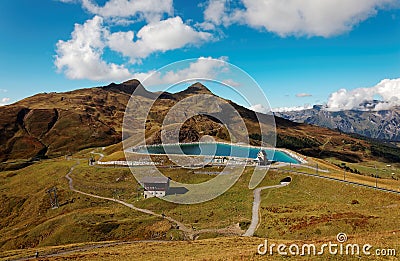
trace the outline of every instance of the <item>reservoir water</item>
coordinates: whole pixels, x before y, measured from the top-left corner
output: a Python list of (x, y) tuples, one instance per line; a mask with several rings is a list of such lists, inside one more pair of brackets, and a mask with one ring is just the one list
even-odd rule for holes
[[(165, 154), (188, 155), (213, 156), (219, 156), (234, 157), (256, 159), (260, 148), (256, 147), (252, 147), (237, 145), (222, 143), (183, 143), (179, 144), (154, 145), (141, 147), (134, 149), (135, 153), (157, 154)], [(288, 154), (282, 151), (264, 148), (263, 150), (266, 152), (268, 160), (289, 163), (297, 164), (300, 162)]]

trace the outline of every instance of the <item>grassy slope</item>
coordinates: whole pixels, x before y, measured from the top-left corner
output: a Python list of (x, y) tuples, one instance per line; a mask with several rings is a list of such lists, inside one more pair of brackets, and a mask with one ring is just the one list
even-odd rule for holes
[[(292, 170), (315, 175), (317, 173), (315, 169), (317, 163), (320, 170), (328, 170), (329, 172), (318, 171), (318, 175), (342, 180), (345, 178), (346, 181), (354, 182), (370, 186), (375, 187), (377, 180), (378, 187), (392, 190), (400, 192), (400, 173), (398, 169), (392, 170), (396, 174), (392, 175), (388, 175), (387, 168), (385, 171), (386, 163), (377, 162), (375, 161), (359, 163), (346, 163), (346, 167), (350, 167), (354, 171), (355, 169), (360, 170), (360, 173), (352, 173), (348, 170), (344, 171), (344, 169), (338, 166), (343, 162), (333, 159), (329, 159), (329, 161), (325, 161), (320, 159), (307, 157), (308, 163), (304, 166), (292, 166)], [(281, 170), (290, 171), (290, 166), (280, 168)], [(378, 168), (367, 167), (374, 163)], [(375, 178), (375, 173), (378, 173), (378, 178)]]
[[(70, 191), (67, 186), (67, 181), (64, 177), (75, 161), (68, 161), (48, 160), (17, 171), (0, 172), (0, 191), (2, 207), (0, 211), (1, 219), (0, 233), (2, 236), (0, 240), (0, 249), (9, 249), (61, 244), (112, 239), (130, 239), (153, 238), (151, 226), (161, 220), (141, 213), (137, 213), (119, 205), (83, 196)], [(54, 186), (58, 188), (59, 201), (62, 206), (54, 210), (50, 208), (49, 197), (45, 191)]]
[[(46, 258), (46, 260), (62, 260), (66, 259), (71, 260), (145, 260), (286, 260), (289, 258), (279, 256), (276, 252), (272, 257), (268, 255), (257, 255), (257, 246), (264, 243), (264, 239), (258, 238), (228, 237), (226, 238), (208, 239), (195, 241), (155, 242), (130, 242), (126, 244), (94, 248), (95, 244), (71, 245), (56, 247), (48, 247), (22, 251), (18, 250), (10, 251), (0, 254), (0, 260), (7, 260), (7, 257), (22, 257), (34, 256), (36, 250), (42, 255), (56, 253), (60, 251), (72, 250), (81, 247), (90, 247), (85, 251), (79, 251), (62, 255), (60, 257)], [(365, 235), (362, 239), (358, 237), (349, 238), (349, 242), (356, 243), (362, 246), (363, 244), (368, 243), (372, 244), (374, 249), (386, 246), (388, 242), (392, 242), (398, 235), (382, 234), (378, 237), (374, 235)], [(359, 256), (335, 256), (329, 255), (326, 251), (324, 256), (296, 256), (296, 260), (358, 260), (362, 257), (362, 260), (396, 260), (397, 257)], [(271, 240), (270, 243), (278, 244), (282, 243), (288, 246), (293, 243), (301, 245), (304, 243), (315, 243), (308, 241)], [(336, 242), (335, 237), (321, 238), (317, 245), (331, 241), (332, 243)]]
[[(223, 195), (211, 201), (198, 205), (182, 205), (171, 203), (155, 198), (145, 200), (141, 197), (137, 197), (137, 183), (128, 168), (91, 168), (84, 166), (80, 166), (72, 176), (76, 182), (76, 188), (86, 192), (108, 197), (114, 197), (135, 204), (135, 206), (152, 210), (157, 213), (163, 213), (187, 224), (199, 228), (219, 228), (228, 226), (236, 223), (249, 221), (251, 217), (251, 212), (252, 192), (247, 187), (251, 173), (248, 169), (233, 187)], [(180, 169), (165, 169), (163, 174), (177, 181), (187, 183), (198, 183), (206, 181), (215, 176), (204, 174), (193, 174), (193, 172)], [(136, 171), (144, 172), (150, 169), (146, 167), (139, 167)], [(210, 168), (205, 170), (213, 172), (218, 169)], [(225, 215), (225, 213), (230, 213), (230, 215)], [(272, 181), (276, 183), (280, 181)]]
[(296, 240), (311, 239), (315, 240), (323, 236), (334, 236), (340, 232), (345, 232), (349, 234), (365, 234), (399, 230), (400, 210), (400, 196), (376, 191), (342, 183), (295, 175), (291, 185), (278, 190), (264, 191), (262, 194), (261, 223), (256, 233), (257, 236)]
[[(3, 236), (0, 245), (1, 250), (47, 246), (92, 241), (115, 240), (130, 240), (150, 238), (165, 239), (172, 231), (169, 223), (147, 215), (133, 211), (117, 204), (82, 196), (69, 191), (64, 176), (76, 160), (47, 160), (17, 171), (0, 172), (0, 193), (2, 202), (0, 232)], [(398, 237), (393, 237), (388, 233), (398, 229), (400, 213), (398, 209), (399, 196), (389, 194), (309, 177), (294, 176), (294, 182), (287, 188), (264, 191), (262, 195), (261, 224), (255, 235), (278, 239), (294, 240), (301, 239), (318, 239), (335, 236), (338, 231), (343, 231), (356, 238), (364, 239), (374, 235), (380, 235), (383, 239), (382, 246), (399, 245)], [(223, 195), (211, 201), (196, 205), (179, 205), (165, 202), (159, 199), (137, 200), (137, 183), (127, 168), (94, 168), (86, 166), (86, 160), (81, 163), (72, 174), (76, 187), (83, 191), (105, 196), (118, 198), (172, 217), (196, 228), (222, 228), (237, 223), (250, 221), (251, 215), (252, 192), (247, 187), (252, 169), (247, 169), (236, 185)], [(214, 177), (175, 169), (167, 171), (166, 175), (178, 181), (189, 183), (202, 182)], [(172, 255), (182, 255), (188, 250), (182, 242), (168, 245), (153, 246), (154, 251), (166, 251)], [(57, 185), (61, 207), (55, 210), (50, 209), (48, 196), (44, 190)], [(270, 171), (260, 186), (276, 184), (289, 174)], [(246, 247), (250, 243), (241, 239), (243, 246), (232, 246), (230, 239), (225, 240), (237, 251), (228, 255), (239, 259), (243, 251), (248, 254), (244, 257), (252, 257)], [(217, 241), (201, 241), (193, 254), (201, 257), (210, 251), (201, 248), (214, 248)], [(81, 151), (78, 157), (87, 158), (91, 150)], [(182, 248), (181, 254), (173, 253), (173, 244)], [(140, 253), (145, 254), (149, 249), (143, 248)], [(351, 200), (357, 200), (359, 204), (351, 204)], [(325, 162), (325, 166), (335, 167)], [(204, 235), (214, 237), (216, 234)], [(113, 251), (119, 251), (117, 247)]]

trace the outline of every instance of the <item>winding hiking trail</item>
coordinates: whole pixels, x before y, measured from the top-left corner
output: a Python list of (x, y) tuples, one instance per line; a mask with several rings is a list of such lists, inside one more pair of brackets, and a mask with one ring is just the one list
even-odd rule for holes
[(97, 195), (84, 192), (74, 188), (73, 184), (73, 180), (70, 175), (71, 175), (74, 170), (76, 166), (80, 164), (79, 159), (78, 161), (75, 165), (71, 167), (69, 172), (65, 176), (68, 180), (70, 190), (71, 190), (77, 193), (91, 197), (110, 201), (121, 204), (134, 210), (151, 215), (158, 217), (164, 218), (176, 224), (179, 228), (182, 231), (192, 239), (193, 237), (194, 231), (191, 229), (187, 227), (182, 223), (170, 217), (164, 215), (158, 214), (150, 210), (136, 207), (131, 204), (117, 199), (105, 197)]
[(259, 222), (259, 211), (261, 200), (261, 191), (265, 189), (267, 189), (280, 188), (288, 185), (291, 183), (285, 183), (283, 184), (261, 187), (254, 190), (253, 195), (254, 193), (254, 198), (252, 210), (252, 218), (251, 223), (248, 229), (243, 235), (243, 236), (250, 237), (254, 235), (256, 229), (257, 229)]
[[(95, 198), (100, 199), (106, 200), (121, 204), (134, 210), (151, 215), (169, 220), (171, 222), (176, 224), (178, 229), (182, 231), (188, 239), (192, 240), (196, 239), (199, 235), (203, 233), (216, 232), (222, 234), (231, 235), (235, 235), (239, 236), (244, 232), (240, 229), (239, 224), (232, 225), (225, 228), (215, 229), (205, 229), (195, 230), (186, 226), (182, 223), (168, 216), (159, 214), (147, 209), (138, 208), (131, 204), (118, 199), (110, 198), (88, 193), (81, 191), (77, 189), (73, 186), (73, 180), (71, 176), (70, 176), (74, 170), (80, 163), (79, 159), (76, 164), (70, 168), (69, 172), (66, 174), (65, 178), (67, 178), (70, 190), (83, 195)], [(104, 155), (100, 153), (92, 153), (100, 155), (100, 158), (104, 157)]]
[(100, 161), (104, 158), (104, 154), (100, 153), (97, 153), (93, 151), (90, 153), (95, 154), (100, 156), (98, 160), (96, 161)]
[[(70, 189), (76, 192), (84, 195), (106, 200), (112, 201), (123, 205), (135, 210), (152, 215), (159, 217), (162, 217), (178, 225), (179, 229), (184, 232), (187, 237), (192, 240), (197, 238), (201, 233), (216, 232), (222, 234), (226, 234), (248, 236), (253, 236), (258, 225), (259, 221), (259, 209), (261, 201), (261, 191), (265, 189), (270, 189), (283, 187), (289, 185), (290, 183), (261, 187), (254, 190), (254, 199), (252, 209), (252, 218), (251, 223), (247, 231), (242, 235), (243, 233), (238, 224), (224, 228), (220, 229), (203, 229), (195, 231), (193, 228), (188, 228), (182, 223), (172, 218), (167, 216), (163, 216), (152, 211), (145, 209), (138, 208), (130, 204), (120, 200), (100, 196), (83, 192), (75, 189), (72, 183), (72, 179), (69, 175), (73, 172), (75, 166), (73, 166), (70, 171), (66, 176), (69, 182)], [(96, 153), (93, 151), (90, 153), (95, 154), (100, 156), (99, 161), (105, 156), (101, 153)]]

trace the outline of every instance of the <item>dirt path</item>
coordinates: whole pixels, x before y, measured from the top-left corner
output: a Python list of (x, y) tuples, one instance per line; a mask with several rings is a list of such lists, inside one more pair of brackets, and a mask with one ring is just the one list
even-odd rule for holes
[[(179, 230), (183, 231), (186, 237), (190, 240), (195, 239), (199, 234), (213, 232), (229, 235), (236, 235), (240, 236), (243, 232), (240, 228), (238, 224), (233, 225), (226, 228), (216, 229), (203, 229), (195, 231), (195, 230), (186, 226), (182, 223), (168, 216), (158, 214), (150, 210), (146, 209), (138, 208), (131, 204), (118, 199), (110, 198), (88, 193), (81, 191), (77, 189), (73, 186), (73, 180), (70, 176), (74, 170), (76, 166), (80, 164), (79, 160), (75, 165), (70, 168), (69, 172), (65, 176), (68, 180), (70, 190), (83, 195), (95, 198), (100, 199), (106, 200), (121, 204), (134, 210), (151, 215), (169, 220), (171, 222), (176, 224)], [(99, 156), (103, 156), (102, 154)]]
[(328, 137), (328, 138), (324, 144), (320, 146), (321, 152), (324, 150), (326, 145), (330, 142), (331, 142), (332, 138), (333, 137)]
[[(170, 222), (175, 223), (188, 239), (193, 240), (197, 238), (199, 234), (211, 232), (216, 232), (221, 234), (230, 235), (241, 235), (242, 231), (239, 226), (239, 223), (225, 228), (217, 229), (203, 229), (195, 231), (191, 228), (186, 227), (184, 224), (170, 217), (163, 215), (158, 214), (150, 210), (136, 207), (131, 204), (117, 199), (105, 197), (97, 195), (84, 192), (79, 190), (74, 187), (73, 182), (71, 175), (75, 169), (75, 167), (79, 165), (80, 161), (78, 160), (76, 164), (70, 168), (69, 172), (67, 173), (65, 177), (68, 181), (69, 186), (70, 190), (83, 195), (91, 197), (110, 201), (121, 204), (134, 210), (151, 215), (169, 220)], [(45, 253), (38, 253), (38, 257), (35, 255), (31, 255), (27, 257), (17, 258), (13, 259), (11, 255), (9, 260), (21, 261), (37, 259), (38, 258), (54, 258), (78, 252), (82, 252), (98, 248), (108, 247), (118, 245), (129, 244), (133, 244), (139, 242), (166, 242), (163, 240), (137, 240), (139, 241), (121, 242), (110, 242), (91, 244), (85, 246), (75, 247), (68, 249), (63, 249), (52, 251)], [(104, 156), (100, 153), (98, 154), (102, 157)]]
[(254, 190), (253, 195), (254, 193), (254, 198), (252, 210), (252, 218), (251, 223), (248, 229), (243, 235), (248, 237), (253, 236), (256, 229), (257, 229), (259, 222), (259, 215), (260, 215), (259, 211), (261, 200), (261, 191), (265, 189), (267, 189), (280, 188), (288, 185), (291, 183), (286, 183), (284, 184), (261, 187)]
[(79, 160), (74, 166), (72, 166), (70, 170), (65, 177), (68, 179), (69, 187), (71, 190), (80, 194), (95, 198), (106, 200), (118, 203), (137, 211), (151, 215), (158, 217), (164, 218), (176, 224), (179, 228), (179, 230), (183, 231), (186, 235), (193, 235), (193, 230), (187, 227), (182, 223), (170, 217), (164, 215), (158, 214), (150, 210), (136, 207), (131, 204), (117, 199), (105, 197), (93, 194), (88, 193), (75, 189), (73, 185), (73, 180), (70, 176), (74, 170), (76, 166), (80, 164)]
[(45, 258), (52, 258), (61, 257), (66, 255), (73, 254), (79, 252), (83, 252), (99, 248), (105, 248), (114, 246), (131, 244), (147, 242), (164, 242), (166, 241), (158, 240), (137, 240), (139, 241), (119, 242), (109, 242), (90, 244), (83, 246), (73, 247), (66, 249), (63, 248), (61, 249), (52, 250), (40, 252), (38, 250), (38, 254), (37, 258), (35, 254), (31, 254), (30, 256), (12, 259), (12, 255), (9, 260), (15, 261), (19, 261), (34, 260)]
[(104, 154), (100, 153), (97, 153), (93, 151), (90, 153), (95, 154), (100, 156), (98, 160), (96, 161), (100, 161), (104, 158)]

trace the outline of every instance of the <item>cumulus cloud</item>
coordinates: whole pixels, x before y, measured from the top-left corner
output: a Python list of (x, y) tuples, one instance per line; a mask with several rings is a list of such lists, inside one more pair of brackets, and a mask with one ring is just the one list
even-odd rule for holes
[(150, 73), (132, 73), (124, 65), (120, 65), (113, 63), (107, 63), (102, 57), (104, 49), (108, 48), (130, 58), (132, 62), (138, 62), (156, 52), (165, 52), (169, 50), (177, 49), (189, 45), (196, 45), (211, 38), (211, 34), (204, 32), (199, 32), (184, 23), (180, 17), (176, 17), (149, 24), (142, 27), (138, 32), (134, 42), (135, 35), (133, 31), (110, 33), (110, 31), (104, 24), (104, 20), (101, 16), (96, 16), (92, 19), (88, 20), (82, 25), (76, 24), (70, 40), (66, 41), (60, 40), (56, 46), (55, 64), (59, 72), (64, 72), (68, 78), (73, 79), (108, 80), (118, 81), (123, 80), (137, 76), (144, 77)]
[[(379, 110), (383, 110), (388, 109), (394, 106), (400, 106), (400, 79), (386, 79), (379, 82), (376, 86), (368, 88), (358, 88), (353, 90), (341, 89), (336, 92), (332, 93), (329, 98), (327, 105), (327, 110), (333, 111), (350, 110), (364, 110), (368, 109)], [(376, 98), (380, 96), (381, 100), (378, 104), (373, 104), (372, 107), (370, 102)]]
[(204, 20), (212, 23), (216, 25), (224, 24), (228, 24), (229, 23), (231, 19), (227, 16), (227, 4), (228, 4), (226, 0), (210, 0), (204, 12)]
[(0, 106), (3, 106), (9, 103), (10, 99), (11, 98), (6, 97), (1, 99), (0, 100)]
[(205, 7), (203, 14), (204, 20), (202, 23), (198, 23), (199, 27), (205, 30), (216, 31), (221, 24), (226, 27), (232, 24), (232, 23), (239, 22), (240, 19), (238, 10), (231, 7), (231, 1), (227, 0), (210, 0), (204, 5)]
[(251, 110), (255, 112), (264, 113), (264, 114), (268, 114), (271, 110), (264, 106), (265, 105), (260, 104), (256, 104), (248, 108)]
[(124, 80), (130, 78), (131, 74), (128, 69), (121, 65), (105, 62), (102, 58), (103, 51), (105, 47), (104, 38), (108, 35), (108, 31), (103, 26), (103, 18), (96, 16), (94, 18), (86, 21), (83, 25), (75, 24), (75, 28), (71, 35), (71, 39), (67, 41), (60, 40), (57, 44), (55, 62), (54, 62), (59, 72), (64, 72), (67, 77), (71, 79), (109, 80)]
[[(189, 80), (194, 79), (217, 79), (221, 74), (225, 73), (228, 69), (226, 63), (222, 62), (221, 63), (221, 59), (215, 59), (211, 57), (200, 57), (195, 61), (190, 63), (188, 67), (184, 68), (180, 68), (176, 70), (168, 70), (170, 71), (160, 73), (159, 71), (152, 72), (151, 76), (144, 82), (144, 85), (149, 86), (161, 84), (171, 84)], [(221, 57), (224, 59), (225, 57)]]
[(309, 109), (313, 108), (313, 106), (309, 104), (306, 104), (302, 106), (285, 107), (273, 108), (272, 111), (275, 112), (285, 112), (296, 111), (300, 111)]
[(101, 16), (107, 18), (114, 17), (137, 17), (145, 19), (147, 21), (152, 22), (161, 20), (164, 14), (172, 15), (173, 11), (173, 0), (111, 0), (105, 3), (104, 6), (100, 6), (92, 0), (82, 0), (82, 6), (88, 11), (93, 14)]
[(295, 0), (241, 0), (242, 8), (228, 8), (229, 0), (210, 0), (208, 5), (204, 12), (205, 21), (213, 23), (217, 25), (221, 24), (228, 25), (232, 23), (244, 24), (252, 27), (266, 30), (277, 34), (283, 37), (292, 35), (299, 36), (316, 36), (329, 37), (341, 34), (350, 30), (361, 22), (376, 14), (378, 10), (390, 5), (398, 4), (398, 0), (360, 0), (356, 1), (342, 0), (305, 0), (301, 1)]
[(121, 53), (125, 56), (130, 57), (132, 62), (137, 62), (155, 52), (163, 52), (180, 48), (189, 45), (195, 45), (208, 40), (212, 39), (212, 34), (205, 32), (200, 32), (195, 30), (190, 26), (184, 23), (181, 18), (178, 16), (146, 25), (139, 30), (136, 36), (138, 40), (134, 41), (134, 31), (122, 32), (117, 32), (110, 35), (108, 39), (108, 45), (113, 50)]
[[(197, 30), (183, 21), (179, 16), (169, 18), (162, 20), (165, 15), (169, 16), (173, 14), (173, 0), (107, 0), (101, 7), (95, 0), (60, 0), (64, 2), (80, 2), (84, 8), (96, 15), (91, 19), (87, 20), (84, 24), (76, 24), (69, 40), (59, 40), (56, 46), (56, 52), (54, 64), (59, 72), (63, 72), (69, 79), (88, 79), (98, 81), (120, 81), (135, 77), (145, 78), (152, 72), (136, 72), (130, 71), (125, 63), (120, 64), (104, 61), (103, 54), (105, 50), (117, 55), (116, 58), (129, 57), (131, 63), (139, 63), (153, 53), (169, 51), (190, 46), (197, 46), (204, 42), (214, 39), (210, 33)], [(127, 26), (143, 19), (148, 22), (141, 29), (136, 32), (130, 30), (122, 31), (110, 31), (117, 25)]]
[(232, 79), (226, 79), (221, 82), (229, 86), (234, 87), (239, 87), (241, 84)]
[(307, 97), (312, 97), (312, 94), (306, 93), (300, 93), (296, 94), (296, 97), (300, 98)]

